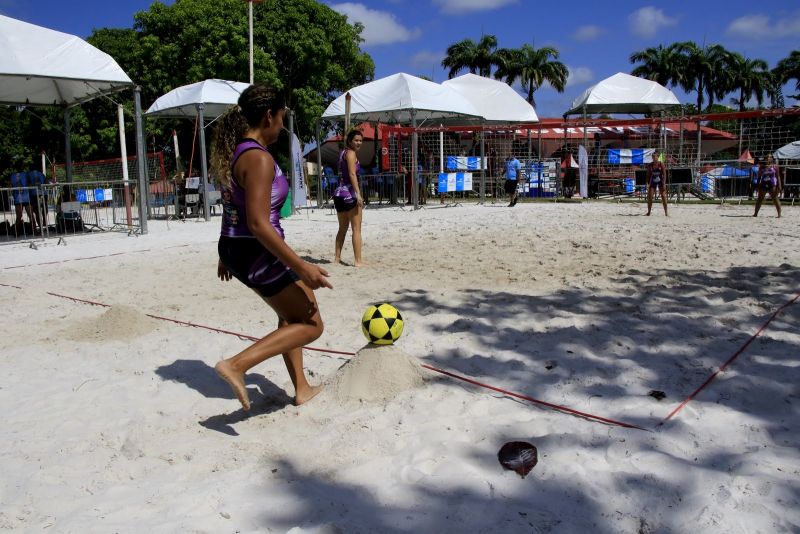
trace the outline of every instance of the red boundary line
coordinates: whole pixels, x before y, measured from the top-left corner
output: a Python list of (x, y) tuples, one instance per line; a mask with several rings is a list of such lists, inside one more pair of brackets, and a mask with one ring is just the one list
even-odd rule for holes
[(622, 427), (643, 430), (647, 430), (632, 424), (626, 423), (576, 410), (563, 406), (542, 401), (526, 395), (516, 393), (499, 388), (444, 370), (421, 363), (421, 366), (428, 369), (462, 381), (511, 396), (518, 398), (562, 412)]
[(778, 314), (791, 305), (800, 298), (800, 291), (794, 297), (777, 309), (759, 329), (756, 333), (749, 338), (728, 360), (715, 371), (693, 392), (677, 407), (658, 424), (659, 427), (669, 420), (685, 407), (698, 394), (732, 363), (738, 356), (744, 352), (747, 348), (767, 327), (775, 318)]
[(17, 286), (9, 284), (0, 283), (0, 286), (7, 287), (15, 288), (20, 290), (24, 288)]
[[(49, 265), (76, 261), (80, 261), (103, 258), (136, 253), (150, 252), (153, 249), (140, 249), (142, 250), (126, 251), (88, 257), (71, 258), (69, 259), (45, 262), (33, 264), (4, 267), (3, 270), (9, 270), (29, 267)], [(166, 247), (165, 246), (163, 250), (190, 246), (185, 244)]]
[[(578, 416), (592, 420), (627, 428), (642, 430), (647, 430), (632, 424), (626, 423), (576, 410), (563, 406), (542, 401), (530, 396), (509, 391), (493, 386), (444, 370), (422, 363), (421, 366), (432, 371), (475, 385), (521, 399), (565, 413)], [(149, 317), (182, 325), (203, 329), (235, 336), (241, 339), (256, 341), (260, 339), (249, 335), (175, 319), (149, 314), (144, 314)], [(110, 307), (110, 305), (55, 293), (46, 292), (50, 295), (78, 302), (105, 307)], [(354, 356), (355, 353), (307, 346), (303, 349), (327, 353)]]

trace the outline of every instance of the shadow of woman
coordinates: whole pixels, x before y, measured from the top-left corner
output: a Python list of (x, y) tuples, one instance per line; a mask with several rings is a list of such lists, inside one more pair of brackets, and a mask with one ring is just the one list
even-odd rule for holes
[[(242, 421), (250, 417), (271, 413), (279, 410), (293, 403), (293, 399), (282, 389), (261, 375), (254, 373), (245, 375), (245, 382), (248, 387), (248, 391), (251, 401), (251, 411), (240, 409), (230, 413), (213, 416), (198, 423), (202, 426), (230, 435), (238, 435), (231, 425)], [(180, 359), (168, 365), (158, 367), (155, 372), (162, 379), (181, 383), (198, 392), (208, 398), (219, 398), (236, 400), (229, 386), (219, 378), (213, 367), (200, 360), (184, 360)]]

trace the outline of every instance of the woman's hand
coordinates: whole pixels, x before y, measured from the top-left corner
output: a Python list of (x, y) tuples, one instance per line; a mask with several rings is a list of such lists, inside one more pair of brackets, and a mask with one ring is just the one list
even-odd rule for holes
[(217, 273), (220, 280), (227, 281), (231, 280), (232, 276), (221, 260), (219, 260), (218, 263)]
[(315, 290), (324, 287), (332, 289), (332, 286), (328, 279), (329, 273), (325, 270), (317, 265), (306, 262), (303, 262), (303, 267), (296, 272), (301, 279), (310, 289)]
[(357, 204), (359, 207), (363, 207), (364, 206), (364, 202), (362, 196), (360, 195), (356, 195), (356, 200)]

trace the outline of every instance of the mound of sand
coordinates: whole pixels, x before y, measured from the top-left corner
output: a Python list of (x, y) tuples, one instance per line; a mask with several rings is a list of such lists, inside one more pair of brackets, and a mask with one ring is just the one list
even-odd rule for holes
[(125, 305), (115, 305), (109, 308), (105, 308), (103, 313), (98, 318), (84, 319), (68, 327), (65, 335), (70, 339), (77, 341), (104, 341), (111, 340), (126, 341), (147, 334), (156, 328), (158, 324), (156, 320), (149, 317), (132, 307)]
[(358, 351), (356, 355), (339, 368), (327, 382), (326, 392), (341, 403), (358, 402), (380, 403), (390, 401), (400, 392), (422, 386), (424, 382), (422, 370), (418, 362), (394, 345), (386, 346), (367, 345)]

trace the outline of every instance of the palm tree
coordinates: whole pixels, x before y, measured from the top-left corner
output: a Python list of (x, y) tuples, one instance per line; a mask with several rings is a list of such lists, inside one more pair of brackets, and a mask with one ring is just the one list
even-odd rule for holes
[(759, 108), (763, 104), (765, 93), (769, 90), (771, 74), (768, 69), (766, 61), (759, 59), (749, 59), (736, 52), (730, 52), (727, 58), (725, 69), (730, 78), (729, 91), (739, 91), (739, 99), (732, 99), (738, 106), (740, 111), (744, 111), (746, 103), (751, 97), (755, 98)]
[(484, 35), (477, 44), (471, 39), (465, 39), (448, 47), (445, 58), (442, 62), (442, 67), (449, 69), (448, 78), (452, 78), (462, 70), (467, 69), (472, 73), (488, 77), (491, 73), (491, 69), (496, 63), (495, 50), (497, 46), (497, 38), (493, 35)]
[[(774, 71), (778, 76), (778, 81), (780, 85), (786, 83), (793, 78), (796, 82), (796, 90), (800, 91), (800, 50), (793, 50), (788, 57), (779, 61)], [(800, 95), (795, 95), (791, 98), (800, 98)]]
[(639, 62), (643, 64), (633, 69), (631, 74), (640, 77), (653, 81), (665, 86), (669, 84), (673, 86), (679, 85), (682, 78), (683, 71), (682, 66), (682, 56), (677, 43), (666, 47), (660, 45), (657, 47), (651, 47), (641, 51), (635, 52), (629, 57), (629, 61), (633, 64)]
[(691, 41), (675, 43), (676, 50), (683, 56), (678, 62), (682, 73), (678, 84), (687, 92), (697, 91), (697, 109), (702, 110), (704, 99), (708, 97), (708, 110), (714, 103), (715, 99), (720, 99), (724, 97), (730, 84), (729, 74), (724, 65), (729, 52), (720, 45), (713, 45), (701, 47)]
[(494, 78), (503, 79), (511, 86), (518, 79), (527, 91), (527, 101), (535, 107), (534, 93), (545, 81), (559, 93), (564, 93), (569, 73), (568, 67), (556, 59), (560, 56), (558, 50), (552, 47), (544, 47), (537, 49), (528, 44), (524, 44), (520, 49), (501, 49), (496, 54), (496, 63), (498, 67)]

